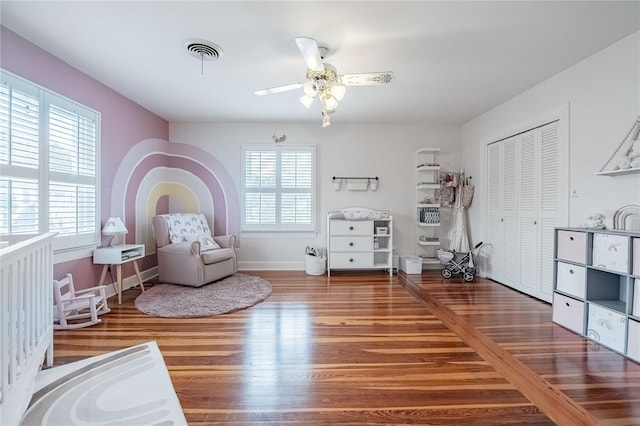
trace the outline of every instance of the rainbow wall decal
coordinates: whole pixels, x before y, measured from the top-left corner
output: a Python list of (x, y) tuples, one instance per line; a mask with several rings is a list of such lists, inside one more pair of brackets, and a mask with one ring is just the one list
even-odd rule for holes
[(135, 235), (135, 242), (146, 244), (147, 253), (155, 253), (155, 245), (151, 229), (151, 218), (157, 214), (176, 212), (203, 212), (212, 226), (214, 235), (238, 234), (240, 230), (240, 204), (235, 184), (227, 170), (214, 156), (194, 146), (170, 142), (159, 139), (148, 139), (140, 142), (130, 149), (117, 169), (112, 186), (110, 215), (123, 217), (130, 234)]

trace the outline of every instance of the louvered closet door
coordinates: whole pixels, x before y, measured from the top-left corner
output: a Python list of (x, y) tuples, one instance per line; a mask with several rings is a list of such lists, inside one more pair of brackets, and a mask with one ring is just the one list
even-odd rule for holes
[(536, 296), (551, 303), (553, 289), (553, 282), (554, 228), (560, 224), (560, 199), (561, 195), (560, 186), (560, 163), (558, 129), (558, 121), (540, 127), (540, 164), (540, 190), (539, 231), (540, 245), (539, 281)]
[(539, 199), (537, 182), (539, 174), (537, 173), (538, 163), (537, 147), (539, 146), (539, 131), (532, 130), (519, 136), (519, 157), (520, 171), (518, 196), (519, 202), (518, 223), (519, 261), (519, 290), (532, 295), (536, 292), (538, 279), (538, 260), (539, 256), (538, 241), (538, 211)]
[(519, 269), (519, 243), (517, 238), (513, 237), (517, 235), (517, 202), (518, 162), (517, 156), (518, 147), (516, 137), (505, 140), (503, 143), (504, 147), (503, 204), (502, 218), (503, 234), (503, 265), (502, 282), (513, 287), (518, 287)]
[(517, 143), (515, 137), (489, 145), (488, 150), (488, 204), (486, 250), (488, 261), (487, 277), (514, 287), (518, 281), (517, 265), (518, 259), (518, 242), (514, 237), (517, 233), (517, 202), (516, 181), (518, 172), (517, 161)]
[(504, 146), (500, 143), (494, 143), (488, 146), (487, 153), (487, 180), (488, 184), (487, 193), (487, 232), (485, 244), (485, 251), (487, 258), (487, 276), (492, 279), (499, 281), (501, 277), (503, 265), (503, 236), (501, 223), (502, 213), (502, 184), (503, 164), (502, 147)]
[(487, 277), (544, 300), (551, 301), (553, 282), (553, 264), (554, 228), (559, 225), (560, 189), (559, 182), (560, 174), (558, 138), (558, 123), (554, 122), (488, 145), (488, 177), (487, 243), (489, 241)]

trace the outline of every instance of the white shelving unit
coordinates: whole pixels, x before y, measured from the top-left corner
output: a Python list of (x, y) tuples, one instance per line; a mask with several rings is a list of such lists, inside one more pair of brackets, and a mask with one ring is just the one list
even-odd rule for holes
[(640, 363), (640, 232), (577, 228), (556, 228), (554, 267), (553, 321), (573, 331), (612, 349)]
[(416, 171), (416, 217), (416, 255), (422, 259), (423, 265), (434, 265), (440, 263), (437, 257), (437, 251), (440, 246), (439, 230), (441, 215), (440, 209), (441, 205), (437, 202), (437, 192), (440, 188), (439, 177), (440, 165), (436, 157), (440, 150), (439, 148), (421, 148), (416, 151), (415, 167)]

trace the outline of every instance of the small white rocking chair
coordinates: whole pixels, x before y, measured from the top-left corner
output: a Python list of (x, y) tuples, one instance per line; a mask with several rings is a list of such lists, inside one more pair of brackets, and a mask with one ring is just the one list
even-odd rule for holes
[[(54, 286), (54, 329), (75, 329), (90, 326), (101, 322), (98, 315), (110, 312), (107, 302), (105, 290), (106, 287), (102, 285), (82, 290), (75, 290), (72, 275), (68, 272), (63, 280), (53, 280)], [(81, 320), (85, 321), (75, 321), (69, 324), (68, 320)]]

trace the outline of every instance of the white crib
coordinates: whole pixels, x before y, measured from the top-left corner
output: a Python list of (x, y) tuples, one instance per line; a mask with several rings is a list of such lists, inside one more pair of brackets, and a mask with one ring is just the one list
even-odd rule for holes
[(0, 425), (10, 426), (19, 424), (31, 398), (33, 391), (35, 378), (41, 367), (46, 353), (46, 361), (49, 366), (53, 364), (53, 315), (52, 311), (53, 261), (52, 242), (56, 233), (51, 232), (5, 248), (0, 249)]

